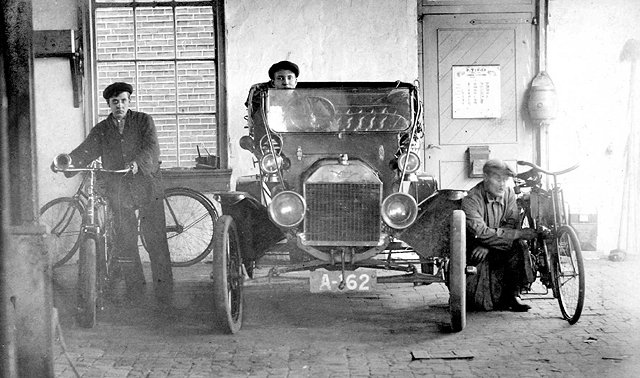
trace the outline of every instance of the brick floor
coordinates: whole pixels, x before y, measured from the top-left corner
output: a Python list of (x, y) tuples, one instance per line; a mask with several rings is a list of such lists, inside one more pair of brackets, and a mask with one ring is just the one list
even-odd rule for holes
[[(78, 328), (73, 321), (73, 266), (65, 266), (55, 273), (56, 305), (59, 311), (67, 353), (82, 377), (480, 377), (637, 377), (640, 366), (640, 298), (636, 290), (640, 259), (631, 258), (623, 262), (612, 262), (605, 259), (586, 260), (587, 288), (585, 309), (579, 322), (573, 326), (562, 320), (557, 302), (552, 299), (528, 299), (533, 308), (529, 313), (496, 312), (468, 314), (467, 327), (460, 333), (449, 333), (448, 292), (444, 285), (415, 286), (404, 284), (387, 284), (370, 294), (310, 294), (306, 281), (296, 279), (268, 282), (264, 280), (247, 282), (244, 323), (241, 331), (234, 335), (224, 335), (212, 328), (210, 290), (207, 264), (175, 269), (177, 298), (172, 310), (159, 310), (150, 297), (138, 302), (109, 305), (100, 313), (98, 325), (92, 329)], [(461, 360), (442, 359), (412, 360), (412, 351), (445, 352), (470, 352), (474, 358)], [(61, 342), (56, 342), (55, 371), (59, 377), (74, 377), (73, 372), (63, 353)]]

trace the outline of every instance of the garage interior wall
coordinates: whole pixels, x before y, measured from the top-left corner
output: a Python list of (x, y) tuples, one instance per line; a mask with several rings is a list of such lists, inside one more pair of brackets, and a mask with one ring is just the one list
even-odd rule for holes
[[(289, 59), (297, 63), (301, 69), (300, 81), (392, 80), (414, 81), (417, 77), (417, 47), (416, 4), (414, 0), (391, 0), (315, 1), (279, 0), (266, 2), (257, 0), (225, 1), (226, 26), (227, 88), (229, 166), (233, 168), (232, 187), (236, 176), (256, 173), (250, 155), (238, 147), (238, 139), (247, 133), (244, 102), (251, 84), (268, 80), (267, 71), (270, 65), (280, 60)], [(72, 194), (77, 184), (50, 172), (48, 168), (55, 153), (68, 151), (79, 143), (85, 135), (82, 110), (74, 107), (68, 59), (59, 58), (36, 58), (35, 74), (38, 147), (39, 200), (41, 204), (55, 197)], [(76, 29), (76, 0), (34, 0), (34, 30)]]
[(267, 69), (274, 63), (281, 60), (290, 60), (299, 65), (301, 71), (299, 81), (415, 81), (418, 77), (417, 64), (417, 6), (415, 0), (388, 0), (318, 1), (276, 0), (267, 2), (252, 0), (226, 1), (227, 55), (228, 108), (230, 165), (234, 168), (234, 177), (257, 173), (251, 162), (251, 154), (238, 148), (239, 137), (247, 134), (244, 104), (251, 84), (268, 81)]
[(624, 0), (595, 1), (591, 0), (550, 0), (549, 5), (548, 52), (547, 70), (554, 82), (558, 95), (560, 112), (558, 117), (549, 127), (550, 169), (562, 169), (578, 162), (582, 164), (580, 169), (562, 177), (566, 197), (571, 199), (572, 211), (587, 220), (589, 214), (597, 214), (597, 250), (605, 254), (617, 247), (624, 163), (624, 150), (630, 127), (627, 115), (630, 80), (630, 63), (620, 59), (624, 45), (630, 39), (640, 39), (640, 2)]
[[(268, 80), (266, 70), (274, 62), (287, 58), (301, 65), (301, 81), (367, 80), (395, 80), (412, 81), (418, 77), (417, 5), (415, 0), (326, 0), (314, 1), (278, 0), (266, 2), (257, 0), (227, 0), (225, 4), (226, 20), (227, 92), (229, 164), (234, 170), (234, 177), (255, 173), (250, 155), (238, 147), (238, 139), (246, 133), (244, 101), (251, 84)], [(639, 38), (640, 3), (626, 0), (549, 0), (548, 69), (559, 95), (561, 115), (549, 128), (551, 144), (551, 167), (562, 168), (580, 152), (587, 167), (567, 178), (565, 188), (580, 212), (598, 212), (598, 249), (607, 250), (615, 247), (618, 228), (614, 209), (620, 209), (618, 192), (622, 158), (627, 127), (625, 119), (629, 82), (629, 65), (618, 58), (627, 39)], [(74, 108), (68, 59), (59, 58), (38, 58), (34, 64), (38, 191), (40, 205), (57, 196), (72, 194), (77, 183), (49, 172), (49, 163), (56, 153), (70, 150), (82, 140), (85, 134), (84, 116), (80, 108)], [(33, 24), (35, 30), (76, 29), (77, 0), (33, 0)]]

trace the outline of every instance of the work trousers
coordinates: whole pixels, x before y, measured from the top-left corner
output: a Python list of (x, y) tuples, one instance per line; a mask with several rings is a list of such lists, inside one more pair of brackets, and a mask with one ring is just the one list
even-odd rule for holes
[[(505, 307), (509, 302), (531, 279), (531, 274), (526, 269), (531, 265), (526, 263), (526, 259), (530, 259), (528, 250), (517, 240), (511, 249), (506, 251), (490, 249), (488, 254), (484, 261), (476, 264), (477, 274), (467, 276), (467, 305), (471, 309), (488, 311)], [(470, 264), (470, 254), (473, 249), (469, 248), (467, 260)]]
[(128, 291), (141, 290), (145, 282), (138, 246), (138, 216), (140, 229), (151, 263), (152, 278), (156, 295), (170, 295), (173, 287), (173, 277), (171, 268), (170, 257), (165, 228), (166, 227), (163, 201), (163, 197), (153, 197), (138, 208), (139, 214), (136, 218), (135, 208), (120, 205), (119, 201), (112, 201), (112, 207), (116, 234), (115, 239), (116, 255), (126, 261), (121, 265)]

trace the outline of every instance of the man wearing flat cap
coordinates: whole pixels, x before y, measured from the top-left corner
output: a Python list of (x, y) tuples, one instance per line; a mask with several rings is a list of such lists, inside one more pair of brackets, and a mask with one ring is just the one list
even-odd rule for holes
[(294, 89), (297, 84), (297, 79), (300, 73), (298, 66), (294, 63), (286, 60), (275, 63), (268, 70), (270, 81), (253, 85), (250, 89), (248, 97), (245, 103), (247, 107), (251, 106), (251, 110), (257, 110), (260, 106), (260, 97), (255, 95), (262, 89), (263, 90), (268, 88), (285, 89)]
[(264, 133), (265, 123), (260, 112), (261, 104), (260, 94), (270, 88), (283, 89), (295, 89), (297, 84), (297, 79), (300, 73), (298, 66), (294, 63), (286, 60), (275, 63), (268, 69), (268, 74), (271, 81), (255, 84), (251, 87), (245, 104), (249, 114), (249, 123), (250, 133), (257, 144)]
[(507, 309), (513, 311), (528, 311), (531, 307), (520, 300), (520, 290), (532, 278), (527, 276), (524, 263), (526, 251), (520, 244), (520, 239), (532, 239), (537, 235), (533, 229), (518, 229), (519, 217), (515, 194), (512, 187), (507, 184), (514, 173), (502, 160), (493, 159), (487, 161), (483, 167), (483, 180), (472, 188), (462, 200), (462, 208), (466, 216), (467, 240), (467, 260), (469, 265), (477, 265), (477, 275), (468, 276), (467, 289), (467, 299), (470, 309), (489, 310)]
[(297, 65), (289, 61), (281, 61), (276, 63), (271, 66), (268, 72), (269, 76), (274, 87), (280, 89), (295, 89), (297, 82), (297, 78), (299, 75), (299, 69)]
[(154, 121), (150, 115), (129, 109), (133, 88), (129, 83), (116, 82), (104, 88), (103, 95), (111, 111), (108, 117), (94, 126), (85, 140), (69, 154), (75, 167), (83, 167), (100, 157), (105, 169), (118, 170), (130, 167), (132, 171), (124, 175), (112, 174), (103, 177), (107, 197), (111, 205), (115, 226), (115, 247), (124, 275), (128, 295), (134, 299), (143, 293), (145, 281), (138, 249), (138, 225), (135, 211), (139, 210), (140, 227), (147, 245), (150, 258), (155, 294), (159, 300), (168, 300), (172, 294), (173, 279), (165, 230), (165, 220), (163, 200), (164, 195), (161, 177), (159, 156), (160, 150)]

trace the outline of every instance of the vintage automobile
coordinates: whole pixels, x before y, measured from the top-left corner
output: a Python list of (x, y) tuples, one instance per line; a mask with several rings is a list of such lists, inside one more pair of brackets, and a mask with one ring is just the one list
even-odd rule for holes
[(287, 251), (290, 262), (270, 269), (269, 276), (274, 277), (296, 271), (310, 271), (310, 292), (372, 290), (378, 282), (401, 282), (412, 284), (446, 283), (450, 292), (451, 330), (460, 332), (465, 326), (465, 287), (467, 270), (465, 260), (465, 217), (459, 206), (464, 192), (437, 189), (436, 180), (420, 171), (419, 144), (423, 136), (421, 99), (417, 85), (399, 82), (331, 82), (299, 83), (296, 89), (276, 89), (258, 85), (252, 87), (248, 104), (248, 135), (241, 138), (240, 145), (252, 153), (261, 173), (238, 179), (235, 192), (219, 195), (224, 214), (216, 225), (217, 240), (212, 276), (214, 283), (216, 317), (224, 330), (233, 333), (241, 328), (243, 302), (243, 265), (252, 277), (255, 261), (271, 250)]

